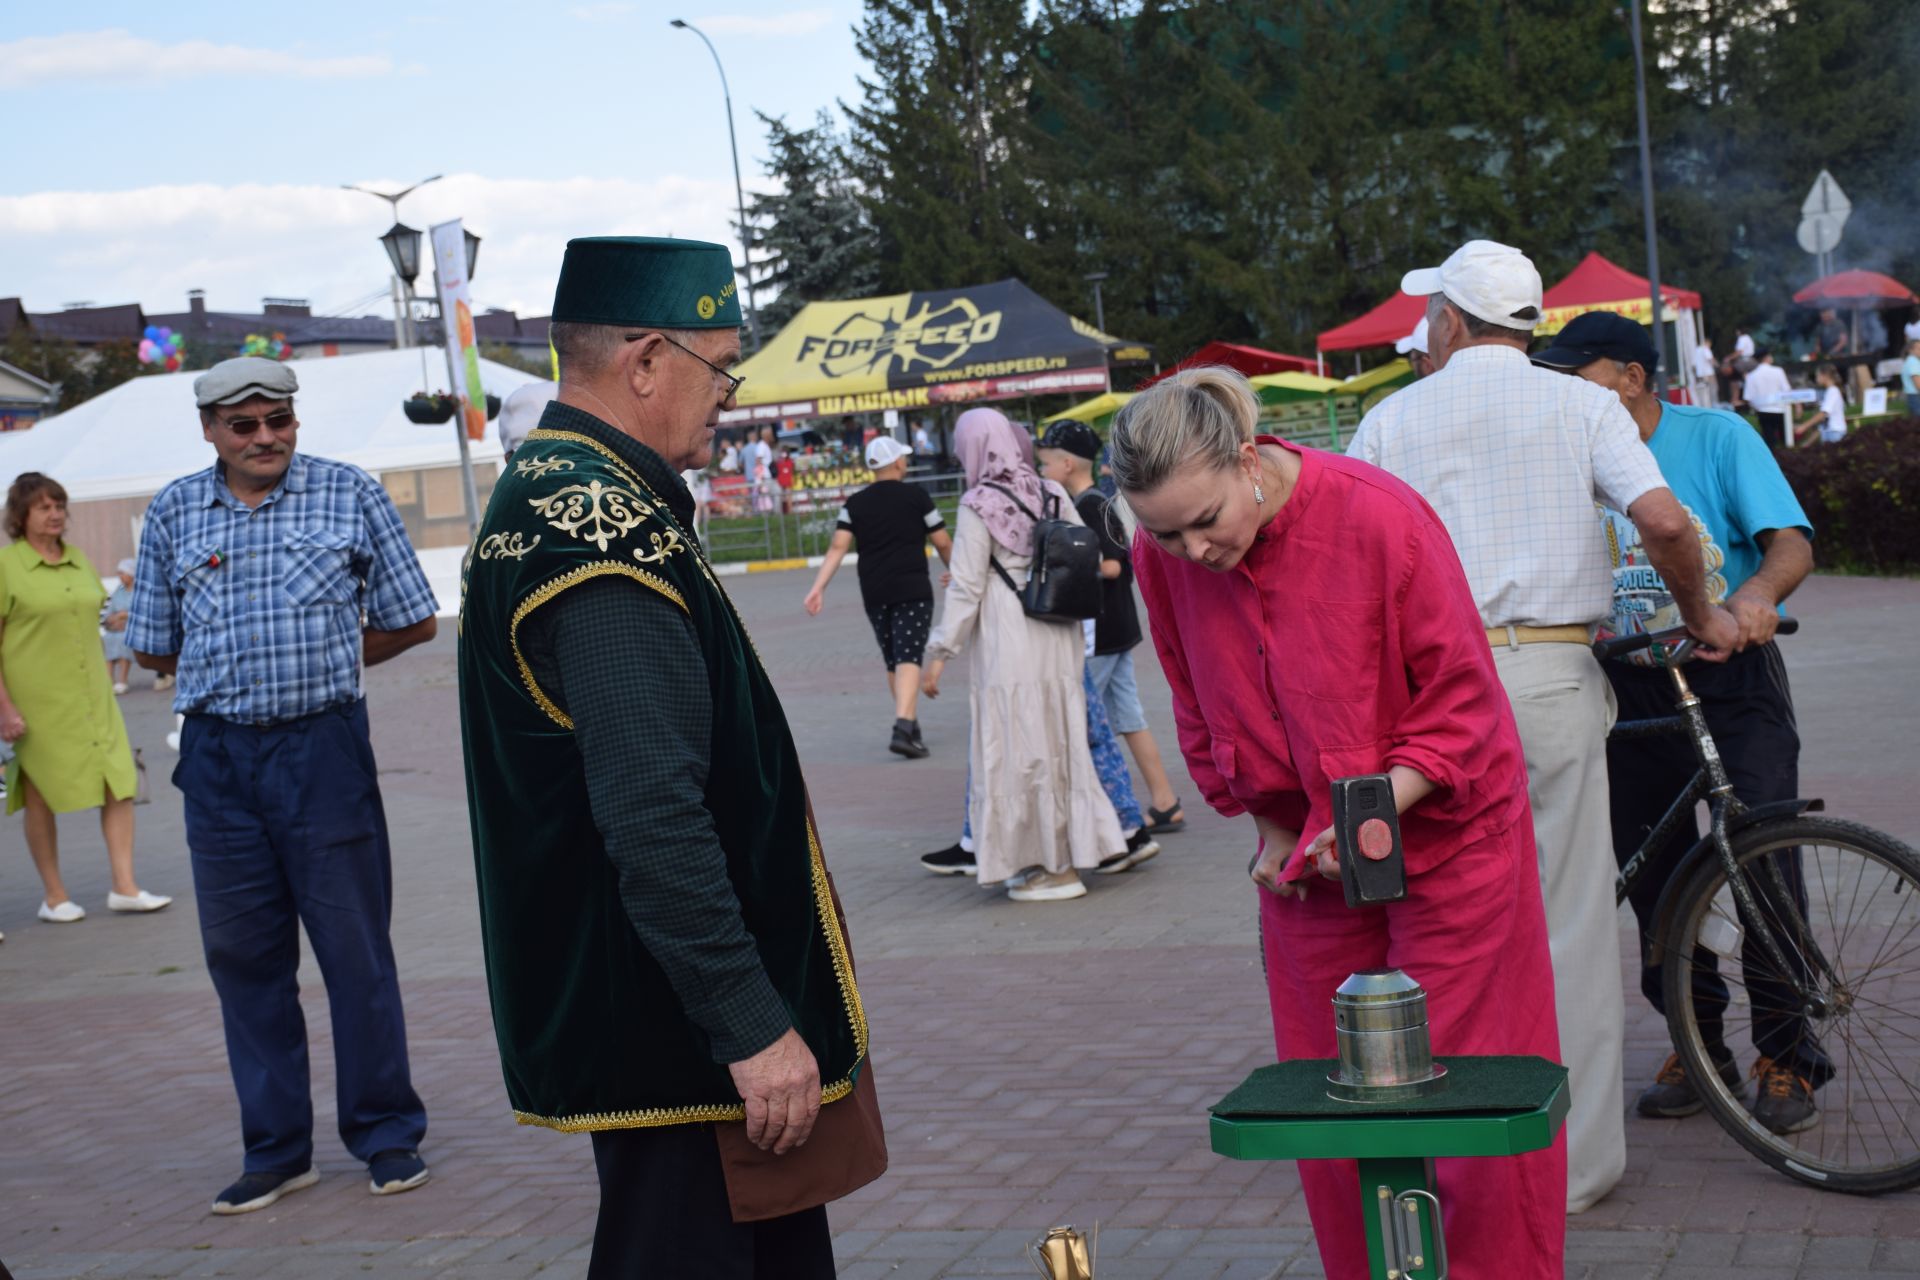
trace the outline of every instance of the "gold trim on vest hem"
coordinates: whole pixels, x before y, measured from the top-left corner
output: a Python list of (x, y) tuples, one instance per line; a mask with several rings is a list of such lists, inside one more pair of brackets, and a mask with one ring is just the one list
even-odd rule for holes
[(530, 695), (543, 712), (558, 725), (570, 731), (575, 727), (573, 722), (538, 685), (518, 642), (518, 629), (527, 616), (534, 610), (566, 590), (594, 577), (615, 574), (627, 576), (667, 598), (687, 612), (685, 600), (678, 590), (665, 580), (648, 572), (615, 561), (589, 563), (550, 580), (528, 595), (515, 610), (510, 623), (509, 640), (523, 683)]
[[(513, 1113), (517, 1123), (571, 1133), (666, 1126), (676, 1124), (739, 1121), (744, 1119), (744, 1107), (739, 1104), (683, 1107), (587, 1114), (562, 1117), (547, 1117), (517, 1110)], [(822, 1106), (850, 1096), (854, 1086), (850, 1077), (822, 1089)]]

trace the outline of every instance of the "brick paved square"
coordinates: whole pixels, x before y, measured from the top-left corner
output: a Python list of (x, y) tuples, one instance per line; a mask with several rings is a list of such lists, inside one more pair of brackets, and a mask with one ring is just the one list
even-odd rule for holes
[[(844, 1278), (875, 1280), (1032, 1274), (1022, 1246), (1053, 1223), (1102, 1224), (1101, 1280), (1320, 1275), (1293, 1168), (1222, 1160), (1207, 1150), (1205, 1107), (1273, 1053), (1244, 867), (1250, 832), (1205, 812), (1182, 778), (1192, 826), (1138, 873), (1100, 879), (1080, 902), (1033, 908), (920, 872), (912, 858), (955, 838), (965, 769), (964, 673), (921, 716), (933, 758), (907, 763), (884, 751), (887, 720), (865, 618), (844, 601), (816, 621), (802, 617), (803, 576), (772, 574), (729, 581), (786, 702), (851, 925), (893, 1154), (889, 1175), (832, 1210)], [(0, 1256), (18, 1277), (235, 1275), (261, 1280), (335, 1280), (342, 1275), (546, 1279), (583, 1276), (598, 1198), (587, 1139), (514, 1126), (500, 1082), (485, 995), (452, 684), (450, 635), (370, 674), (372, 718), (395, 847), (395, 926), (417, 1083), (429, 1107), (432, 1183), (412, 1194), (376, 1200), (334, 1134), (330, 1025), (317, 973), (303, 968), (321, 1182), (257, 1216), (215, 1220), (206, 1205), (239, 1168), (237, 1120), (215, 1002), (202, 963), (177, 793), (165, 784), (169, 715), (157, 695), (137, 690), (124, 700), (131, 735), (156, 771), (155, 802), (137, 811), (141, 880), (178, 901), (152, 918), (94, 913), (78, 927), (35, 923), (38, 894), (17, 821), (0, 832)], [(1569, 1274), (1593, 1280), (1920, 1275), (1920, 1196), (1857, 1199), (1818, 1193), (1759, 1166), (1703, 1116), (1659, 1123), (1629, 1116), (1629, 1173), (1612, 1196), (1569, 1224)], [(1909, 661), (1920, 583), (1814, 578), (1794, 600), (1808, 630), (1785, 646), (1805, 736), (1804, 787), (1838, 813), (1920, 837), (1910, 729), (1920, 708), (1915, 682), (1884, 679)], [(1622, 1108), (1666, 1055), (1665, 1028), (1640, 1001), (1628, 944), (1629, 1040)], [(104, 853), (88, 822), (63, 821), (62, 867), (90, 910), (106, 893)], [(1142, 690), (1164, 749), (1174, 751), (1164, 685), (1151, 658), (1141, 664)]]

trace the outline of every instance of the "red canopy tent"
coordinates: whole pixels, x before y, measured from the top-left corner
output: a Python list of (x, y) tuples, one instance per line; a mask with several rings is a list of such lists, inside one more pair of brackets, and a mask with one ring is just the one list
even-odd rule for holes
[(1391, 345), (1412, 332), (1426, 311), (1426, 299), (1397, 291), (1394, 296), (1356, 319), (1319, 334), (1315, 345), (1319, 351), (1342, 351)]
[(1821, 278), (1794, 294), (1794, 301), (1801, 304), (1874, 309), (1908, 305), (1920, 300), (1911, 289), (1883, 274), (1864, 270), (1848, 270)]
[[(1536, 332), (1542, 336), (1556, 333), (1578, 314), (1594, 310), (1614, 311), (1645, 324), (1650, 322), (1651, 304), (1649, 280), (1620, 267), (1595, 251), (1588, 254), (1566, 277), (1543, 294), (1545, 317)], [(1699, 293), (1662, 283), (1663, 305), (1676, 311), (1699, 311), (1703, 303)]]
[(1206, 344), (1171, 368), (1139, 384), (1141, 390), (1172, 374), (1191, 367), (1206, 365), (1226, 365), (1250, 377), (1283, 372), (1313, 372), (1317, 366), (1317, 361), (1305, 357), (1269, 351), (1251, 346), (1215, 341)]

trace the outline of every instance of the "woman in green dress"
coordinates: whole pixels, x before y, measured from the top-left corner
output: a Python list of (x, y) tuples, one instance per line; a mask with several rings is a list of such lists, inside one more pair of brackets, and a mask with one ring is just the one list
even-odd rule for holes
[(82, 920), (86, 913), (68, 894), (59, 872), (56, 814), (98, 807), (111, 869), (110, 911), (149, 912), (165, 907), (172, 899), (139, 889), (132, 871), (135, 765), (100, 643), (99, 620), (106, 593), (85, 553), (66, 543), (67, 493), (57, 482), (38, 472), (20, 474), (7, 493), (5, 524), (11, 543), (0, 548), (0, 739), (12, 744), (15, 753), (7, 768), (7, 814), (25, 809), (27, 845), (46, 891), (38, 918), (56, 924)]

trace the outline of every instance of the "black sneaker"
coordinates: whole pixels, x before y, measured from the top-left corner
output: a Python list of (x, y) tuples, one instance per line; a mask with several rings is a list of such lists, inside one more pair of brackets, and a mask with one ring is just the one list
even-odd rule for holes
[(305, 1171), (248, 1173), (219, 1194), (211, 1207), (211, 1212), (217, 1215), (244, 1214), (268, 1207), (290, 1193), (315, 1184), (318, 1180), (317, 1168), (309, 1166)]
[(966, 851), (957, 843), (949, 847), (920, 857), (919, 862), (927, 870), (939, 875), (977, 875), (977, 866), (974, 854)]
[(416, 1188), (429, 1180), (429, 1169), (416, 1151), (409, 1149), (389, 1149), (375, 1154), (369, 1162), (370, 1183), (369, 1188), (372, 1195), (381, 1196), (396, 1194)]
[(1127, 850), (1103, 860), (1095, 868), (1096, 874), (1113, 874), (1129, 870), (1157, 855), (1161, 848), (1148, 829), (1143, 827), (1127, 838)]
[(1758, 1094), (1751, 1111), (1755, 1120), (1775, 1135), (1787, 1135), (1811, 1128), (1819, 1122), (1819, 1111), (1813, 1099), (1813, 1089), (1809, 1080), (1770, 1058), (1762, 1057), (1755, 1064), (1755, 1074), (1759, 1081)]
[(903, 719), (895, 719), (889, 749), (893, 753), (912, 759), (927, 758), (931, 752), (918, 737), (915, 722)]
[[(1650, 1118), (1682, 1118), (1699, 1112), (1705, 1105), (1692, 1084), (1678, 1054), (1671, 1053), (1653, 1082), (1640, 1094), (1636, 1104), (1637, 1113)], [(1730, 1059), (1718, 1065), (1717, 1069), (1722, 1079), (1737, 1096), (1742, 1090), (1742, 1080)]]

